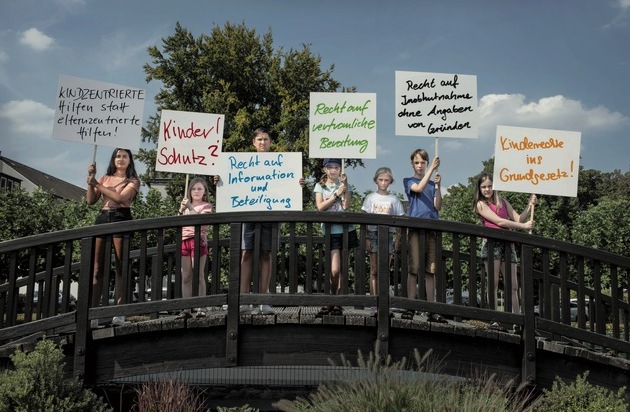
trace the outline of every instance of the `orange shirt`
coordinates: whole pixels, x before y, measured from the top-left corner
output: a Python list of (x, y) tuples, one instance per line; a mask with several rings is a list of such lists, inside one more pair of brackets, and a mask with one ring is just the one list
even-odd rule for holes
[[(121, 193), (129, 185), (131, 184), (137, 195), (140, 188), (140, 180), (136, 178), (128, 179), (114, 176), (104, 175), (99, 180), (100, 185), (109, 189), (113, 190), (117, 193)], [(102, 209), (111, 209), (125, 207), (130, 207), (133, 199), (133, 197), (127, 201), (122, 203), (118, 203), (106, 196), (101, 191), (102, 205)]]

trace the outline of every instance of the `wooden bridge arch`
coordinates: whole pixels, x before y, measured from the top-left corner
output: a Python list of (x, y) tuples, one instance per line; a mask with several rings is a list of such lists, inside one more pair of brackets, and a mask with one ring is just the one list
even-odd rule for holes
[[(277, 382), (277, 370), (291, 371), (293, 382), (317, 381), (328, 373), (329, 360), (343, 353), (351, 359), (360, 349), (364, 354), (376, 348), (381, 356), (408, 357), (416, 350), (432, 349), (443, 360), (444, 372), (456, 376), (476, 376), (481, 372), (496, 373), (524, 384), (549, 387), (555, 375), (570, 379), (585, 370), (590, 370), (589, 380), (609, 388), (629, 387), (630, 345), (628, 281), (630, 258), (536, 236), (454, 222), (349, 213), (287, 212), (251, 213), (247, 212), (137, 220), (49, 233), (0, 243), (1, 274), (0, 283), (0, 353), (3, 357), (43, 336), (58, 337), (64, 344), (73, 373), (91, 385), (115, 384), (171, 371), (204, 370), (216, 382), (224, 375), (233, 383), (249, 379), (253, 367), (268, 374), (267, 384)], [(328, 295), (328, 232), (321, 232), (320, 223), (355, 224), (363, 244), (366, 224), (378, 225), (380, 236), (385, 236), (390, 225), (402, 230), (401, 254), (390, 261), (385, 241), (380, 244), (378, 295), (366, 295), (369, 272), (363, 248), (343, 252), (344, 271), (351, 272), (344, 280), (342, 296)], [(279, 223), (272, 236), (280, 238), (272, 253), (272, 269), (278, 289), (267, 295), (239, 293), (241, 223)], [(504, 242), (517, 243), (521, 260), (519, 270), (522, 305), (520, 314), (491, 309), (496, 305), (486, 299), (486, 275), (477, 251), (482, 238), (489, 239), (491, 249)], [(89, 308), (94, 237), (114, 234), (125, 233), (124, 281), (126, 305), (109, 306), (106, 297), (101, 307)], [(438, 302), (406, 299), (406, 230), (436, 231), (438, 242)], [(209, 225), (209, 263), (201, 272), (209, 281), (208, 295), (181, 300), (180, 256), (181, 226), (194, 226)], [(440, 313), (451, 319), (445, 324), (429, 322), (419, 314), (411, 320), (400, 319), (395, 309)], [(173, 314), (190, 307), (215, 307), (205, 319), (175, 320)], [(121, 327), (90, 328), (90, 321), (123, 315), (136, 320)], [(277, 308), (274, 315), (240, 313), (239, 306), (269, 304)], [(347, 308), (343, 317), (314, 316), (322, 305), (339, 305)], [(518, 334), (486, 329), (484, 324), (493, 321), (521, 327)], [(572, 295), (579, 301), (575, 322), (569, 309)], [(377, 306), (377, 317), (369, 317), (363, 307)], [(74, 285), (78, 289), (76, 307), (70, 296)], [(421, 278), (417, 285), (422, 295), (424, 282)], [(505, 307), (512, 307), (507, 293)], [(463, 304), (467, 292), (469, 305)], [(250, 375), (233, 372), (250, 371)]]

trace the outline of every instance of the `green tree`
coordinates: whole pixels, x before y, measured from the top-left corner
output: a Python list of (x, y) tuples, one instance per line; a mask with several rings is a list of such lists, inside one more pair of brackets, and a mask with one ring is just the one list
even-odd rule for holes
[[(225, 115), (223, 151), (250, 151), (251, 133), (256, 127), (264, 126), (269, 128), (274, 138), (274, 149), (279, 151), (303, 152), (304, 176), (318, 178), (321, 174), (321, 163), (315, 159), (308, 159), (308, 116), (310, 92), (356, 91), (354, 88), (343, 88), (332, 76), (334, 65), (322, 71), (320, 57), (313, 54), (307, 44), (300, 49), (274, 49), (272, 34), (270, 30), (262, 36), (240, 24), (226, 23), (224, 27), (213, 26), (210, 35), (202, 34), (196, 38), (177, 22), (174, 34), (163, 39), (162, 47), (152, 46), (147, 49), (152, 62), (144, 66), (147, 81), (162, 81), (163, 87), (154, 98), (159, 111), (149, 119), (147, 126), (143, 131), (143, 141), (156, 144), (159, 128), (160, 110), (164, 109), (210, 113), (220, 113)], [(156, 149), (141, 150), (137, 158), (148, 166), (143, 181), (166, 174), (155, 172)], [(174, 174), (167, 193), (173, 197), (181, 196), (183, 185), (183, 174)], [(350, 159), (345, 162), (349, 166), (362, 165), (362, 160)], [(312, 200), (305, 195), (304, 204)]]
[[(89, 208), (85, 203), (58, 199), (52, 193), (37, 189), (32, 195), (21, 189), (8, 190), (2, 189), (0, 195), (0, 241), (15, 239), (38, 234), (63, 230), (86, 225), (86, 216), (89, 216)], [(26, 271), (29, 266), (28, 261), (29, 257), (25, 251), (17, 255), (16, 267), (18, 271)], [(0, 280), (8, 275), (8, 269), (10, 265), (10, 255), (0, 255)], [(53, 264), (57, 266), (62, 264), (65, 251), (60, 248), (55, 251)], [(39, 258), (36, 263), (43, 266), (43, 257)]]

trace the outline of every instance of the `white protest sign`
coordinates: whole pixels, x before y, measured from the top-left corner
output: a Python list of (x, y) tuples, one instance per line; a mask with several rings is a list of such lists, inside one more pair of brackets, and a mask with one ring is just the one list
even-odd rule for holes
[(470, 138), (478, 138), (477, 101), (477, 85), (476, 76), (438, 73), (395, 71), (396, 108), (395, 135)]
[(119, 147), (134, 150), (139, 149), (141, 142), (141, 132), (145, 94), (144, 90), (136, 88), (64, 75), (60, 75), (59, 80), (55, 116), (52, 135), (55, 139), (81, 142), (112, 147)]
[(497, 126), (493, 180), (493, 188), (497, 190), (573, 197), (577, 196), (581, 132), (502, 126)]
[(334, 157), (341, 158), (361, 158), (372, 159), (376, 158), (376, 93), (333, 93), (311, 92), (309, 118), (310, 122), (309, 141), (309, 158), (318, 158)]
[(216, 164), (222, 149), (224, 121), (224, 115), (170, 110), (162, 110), (161, 114), (156, 161), (156, 171), (209, 175), (215, 175)]
[(302, 188), (298, 182), (302, 174), (302, 152), (265, 152), (239, 153), (222, 153), (219, 162), (219, 174), (222, 178), (216, 189), (216, 208), (217, 212), (258, 211), (270, 210), (281, 211), (302, 211)]

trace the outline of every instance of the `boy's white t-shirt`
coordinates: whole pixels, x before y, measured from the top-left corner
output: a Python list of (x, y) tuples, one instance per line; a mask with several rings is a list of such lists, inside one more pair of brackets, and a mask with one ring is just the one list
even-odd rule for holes
[[(374, 191), (365, 197), (362, 207), (362, 210), (368, 213), (381, 214), (400, 216), (405, 214), (403, 206), (399, 198), (393, 194), (382, 195)], [(377, 231), (377, 225), (368, 225), (367, 227), (368, 231)], [(396, 228), (391, 226), (389, 229), (391, 232), (395, 232)]]

